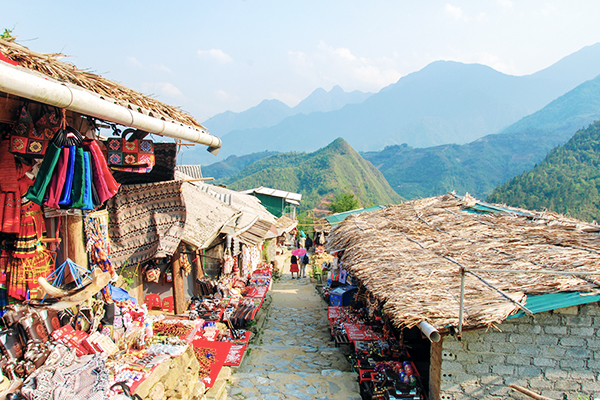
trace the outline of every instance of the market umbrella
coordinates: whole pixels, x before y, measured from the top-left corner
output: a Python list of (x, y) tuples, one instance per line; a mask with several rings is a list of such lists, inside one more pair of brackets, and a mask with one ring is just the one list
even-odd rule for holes
[(302, 256), (306, 254), (307, 252), (308, 251), (304, 248), (299, 248), (292, 251), (292, 255), (298, 256)]

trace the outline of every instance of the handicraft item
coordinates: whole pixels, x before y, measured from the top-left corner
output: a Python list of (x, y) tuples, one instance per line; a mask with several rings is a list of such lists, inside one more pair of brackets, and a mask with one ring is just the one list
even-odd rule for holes
[(110, 138), (105, 142), (107, 153), (108, 164), (112, 170), (124, 172), (141, 173), (146, 173), (150, 172), (155, 164), (154, 147), (154, 143), (150, 140), (144, 140), (148, 133), (130, 128), (123, 131), (122, 136)]

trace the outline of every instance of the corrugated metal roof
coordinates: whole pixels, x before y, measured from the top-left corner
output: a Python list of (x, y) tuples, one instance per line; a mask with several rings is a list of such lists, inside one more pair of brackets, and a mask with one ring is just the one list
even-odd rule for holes
[(324, 218), (330, 223), (330, 225), (334, 226), (338, 224), (344, 220), (347, 216), (364, 212), (370, 212), (386, 208), (386, 206), (382, 205), (373, 206), (368, 208), (363, 208), (344, 212), (335, 214)]
[(275, 197), (283, 198), (287, 200), (294, 200), (300, 202), (303, 194), (296, 193), (275, 189), (265, 187), (261, 187), (247, 190), (240, 192), (243, 193), (250, 194), (254, 193), (266, 195), (270, 196)]
[(200, 165), (177, 165), (175, 168), (176, 170), (189, 176), (194, 179), (196, 179), (203, 178), (202, 174), (201, 167)]
[[(600, 302), (600, 295), (598, 295), (582, 292), (561, 292), (559, 293), (552, 293), (533, 296), (528, 296), (525, 305), (532, 313), (538, 313), (573, 306), (596, 302)], [(520, 317), (526, 315), (523, 311), (519, 311), (519, 312), (508, 317), (508, 319)]]

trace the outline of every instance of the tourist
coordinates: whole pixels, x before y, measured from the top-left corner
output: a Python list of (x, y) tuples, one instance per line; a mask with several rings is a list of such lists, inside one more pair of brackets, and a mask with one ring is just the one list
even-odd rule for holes
[(308, 256), (308, 254), (305, 254), (301, 257), (300, 262), (300, 270), (299, 274), (302, 278), (306, 278), (305, 277), (306, 266), (309, 264), (310, 260)]
[(298, 280), (299, 278), (299, 267), (298, 263), (297, 256), (293, 255), (291, 257), (291, 263), (290, 267), (291, 279), (296, 279), (294, 278), (294, 274), (295, 272)]
[(305, 243), (305, 247), (307, 251), (308, 253), (313, 245), (313, 242), (309, 235), (307, 233)]

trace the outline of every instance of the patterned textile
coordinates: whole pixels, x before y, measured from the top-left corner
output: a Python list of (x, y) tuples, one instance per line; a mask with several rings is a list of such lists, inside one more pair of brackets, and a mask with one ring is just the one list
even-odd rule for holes
[(161, 182), (173, 180), (176, 162), (177, 152), (177, 147), (176, 143), (154, 143), (154, 148), (155, 164), (150, 172), (143, 174), (114, 171), (113, 174), (114, 178), (119, 182), (124, 184)]
[(110, 260), (115, 267), (122, 266), (127, 260), (130, 266), (148, 261), (154, 258), (160, 258), (173, 255), (183, 235), (186, 217), (185, 205), (181, 189), (183, 182), (179, 181), (169, 181), (151, 184), (123, 185), (118, 193), (107, 202), (107, 210), (109, 214), (109, 235), (112, 243)]
[(20, 227), (15, 244), (15, 250), (12, 255), (17, 258), (28, 258), (36, 256), (37, 251), (37, 247), (46, 232), (43, 210), (39, 205), (30, 201), (21, 205)]
[(20, 219), (20, 199), (21, 195), (18, 180), (18, 175), (14, 157), (8, 150), (8, 141), (2, 141), (0, 144), (0, 231), (7, 233), (17, 233), (19, 229)]
[(75, 350), (71, 350), (61, 344), (57, 344), (50, 354), (44, 365), (32, 373), (23, 384), (22, 393), (27, 400), (102, 400), (107, 399), (109, 387), (109, 378), (104, 359), (100, 354), (88, 355), (81, 357), (75, 356)]
[(43, 245), (39, 245), (36, 249), (34, 256), (26, 258), (12, 258), (9, 263), (7, 271), (7, 288), (9, 296), (19, 300), (26, 300), (28, 290), (30, 298), (39, 298), (43, 297), (44, 293), (39, 287), (38, 278), (47, 276), (54, 271), (55, 261), (55, 254), (46, 249)]

